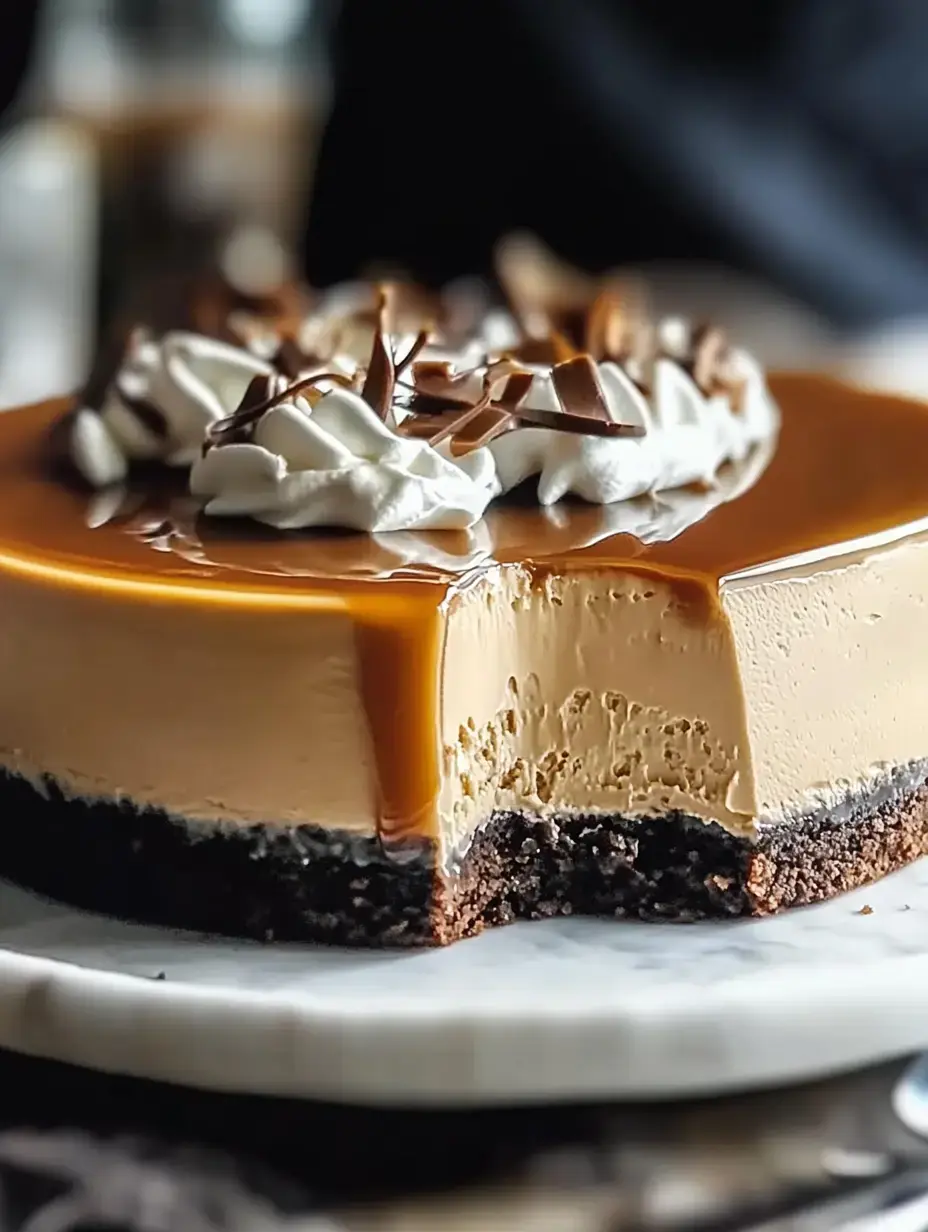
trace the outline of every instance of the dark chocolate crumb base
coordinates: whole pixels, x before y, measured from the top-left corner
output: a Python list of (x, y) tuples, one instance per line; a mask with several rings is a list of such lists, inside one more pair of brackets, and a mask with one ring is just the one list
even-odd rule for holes
[(50, 897), (103, 914), (170, 927), (270, 941), (294, 940), (358, 946), (409, 947), (447, 943), (507, 922), (573, 913), (637, 919), (685, 921), (767, 914), (824, 899), (870, 882), (928, 853), (928, 786), (881, 789), (832, 815), (823, 811), (803, 821), (765, 831), (755, 843), (736, 837), (677, 812), (653, 819), (575, 817), (543, 822), (512, 813), (498, 814), (480, 831), (453, 873), (444, 874), (434, 866), (434, 850), (426, 845), (399, 861), (374, 841), (306, 826), (231, 828), (187, 826), (158, 811), (122, 803), (69, 800), (48, 780), (39, 789), (18, 776), (0, 772), (0, 875)]
[(0, 876), (56, 900), (114, 917), (173, 928), (266, 941), (298, 940), (347, 945), (414, 946), (432, 944), (429, 913), (434, 879), (431, 849), (401, 860), (385, 856), (378, 841), (311, 827), (221, 827), (181, 823), (161, 811), (118, 801), (67, 799), (52, 780), (45, 779), (41, 791), (22, 777), (0, 771)]

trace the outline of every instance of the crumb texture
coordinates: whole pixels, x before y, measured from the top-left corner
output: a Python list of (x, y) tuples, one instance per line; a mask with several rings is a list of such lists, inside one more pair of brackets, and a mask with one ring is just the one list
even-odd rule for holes
[(659, 707), (643, 705), (614, 690), (573, 689), (559, 707), (543, 702), (537, 676), (531, 674), (521, 687), (513, 676), (508, 684), (506, 704), (492, 719), (478, 727), (472, 717), (459, 727), (456, 741), (443, 747), (445, 782), (450, 785), (453, 835), (472, 832), (479, 819), (495, 812), (528, 811), (541, 814), (574, 807), (576, 799), (595, 800), (605, 812), (633, 815), (650, 811), (684, 811), (698, 801), (701, 815), (724, 814), (737, 759), (736, 749), (716, 739), (705, 720), (671, 715)]
[(376, 841), (310, 826), (213, 829), (186, 825), (152, 809), (137, 809), (124, 802), (67, 800), (50, 780), (39, 790), (24, 778), (0, 775), (0, 875), (77, 907), (159, 925), (272, 941), (288, 940), (385, 947), (445, 944), (511, 921), (569, 914), (675, 921), (762, 915), (825, 899), (873, 881), (928, 852), (928, 789), (925, 785), (833, 817), (821, 813), (794, 826), (775, 828), (754, 843), (677, 812), (653, 819), (592, 816), (536, 820), (514, 812), (497, 814), (481, 829), (458, 867), (448, 874), (438, 870), (431, 844), (386, 854)]

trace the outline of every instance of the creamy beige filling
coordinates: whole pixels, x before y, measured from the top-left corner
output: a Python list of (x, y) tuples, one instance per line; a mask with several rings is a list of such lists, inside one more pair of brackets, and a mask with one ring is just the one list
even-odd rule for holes
[[(787, 819), (897, 765), (928, 756), (928, 684), (922, 619), (928, 595), (928, 541), (922, 536), (885, 549), (726, 581), (715, 614), (692, 610), (673, 584), (633, 573), (560, 576), (535, 585), (521, 568), (500, 569), (457, 594), (448, 605), (439, 701), (441, 786), (434, 822), (445, 852), (459, 848), (494, 810), (517, 809), (544, 816), (554, 812), (652, 814), (676, 808), (747, 834), (759, 818)], [(117, 598), (88, 587), (3, 572), (0, 583), (0, 764), (31, 777), (50, 773), (73, 795), (130, 798), (194, 820), (242, 823), (312, 824), (370, 834), (376, 829), (376, 774), (359, 683), (355, 630), (347, 612), (140, 597)]]
[(633, 574), (552, 580), (543, 588), (531, 588), (527, 576), (516, 571), (463, 595), (449, 621), (443, 702), (444, 772), (440, 825), (446, 851), (466, 846), (468, 833), (493, 811), (511, 809), (537, 814), (619, 812), (628, 815), (660, 814), (674, 808), (719, 823), (734, 833), (752, 834), (758, 821), (787, 821), (871, 787), (893, 768), (928, 756), (928, 654), (925, 650), (922, 615), (928, 602), (928, 539), (922, 535), (885, 549), (850, 552), (831, 560), (738, 577), (723, 583), (718, 618), (696, 621), (669, 584)]
[(123, 597), (0, 573), (0, 763), (31, 778), (47, 772), (74, 796), (128, 797), (190, 819), (245, 824), (276, 820), (284, 824), (308, 823), (369, 831), (373, 829), (374, 768), (364, 711), (359, 696), (354, 631), (347, 614), (272, 607), (262, 610), (217, 603)]
[(446, 849), (459, 847), (467, 834), (495, 809), (521, 810), (541, 815), (563, 812), (645, 814), (677, 809), (720, 822), (737, 833), (754, 820), (750, 762), (733, 642), (725, 618), (692, 611), (674, 588), (660, 580), (628, 573), (550, 579), (534, 587), (526, 571), (514, 568), (459, 595), (449, 616), (443, 682), (443, 788), (440, 809), (441, 833)]
[(856, 551), (823, 564), (809, 564), (731, 580), (722, 587), (722, 603), (732, 629), (746, 705), (748, 738), (752, 749), (757, 814), (777, 821), (808, 810), (859, 784), (866, 784), (891, 767), (928, 757), (928, 647), (926, 641), (928, 594), (928, 537), (923, 535), (879, 551)]

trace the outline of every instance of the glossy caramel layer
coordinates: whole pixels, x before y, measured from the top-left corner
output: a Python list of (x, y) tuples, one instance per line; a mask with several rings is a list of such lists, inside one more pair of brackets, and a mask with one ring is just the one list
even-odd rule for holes
[[(491, 564), (526, 563), (538, 576), (607, 570), (653, 573), (670, 580), (696, 616), (720, 618), (715, 598), (725, 576), (814, 549), (824, 549), (928, 517), (928, 411), (918, 403), (865, 393), (817, 377), (781, 376), (770, 383), (784, 415), (781, 436), (773, 460), (753, 487), (733, 502), (719, 506), (670, 542), (645, 547), (627, 535), (609, 534), (606, 510), (563, 503), (550, 515), (532, 506), (500, 504), (487, 516), (482, 551), (474, 551), (474, 536), (451, 534), (386, 537), (320, 533), (281, 535), (252, 526), (202, 518), (179, 486), (140, 481), (117, 502), (112, 493), (92, 495), (68, 487), (48, 471), (46, 432), (62, 404), (49, 404), (0, 416), (0, 568), (18, 588), (32, 582), (74, 595), (83, 620), (92, 621), (93, 602), (110, 598), (151, 606), (151, 638), (155, 641), (156, 613), (183, 599), (202, 614), (205, 608), (234, 610), (236, 627), (266, 618), (266, 637), (275, 638), (272, 616), (287, 616), (287, 637), (296, 636), (300, 608), (350, 621), (360, 667), (359, 687), (368, 719), (381, 830), (390, 835), (430, 829), (440, 778), (438, 700), (445, 609), (452, 593), (473, 583)], [(260, 674), (243, 672), (240, 706), (260, 706)], [(210, 655), (206, 632), (197, 653)], [(274, 721), (286, 725), (290, 715), (279, 712)]]

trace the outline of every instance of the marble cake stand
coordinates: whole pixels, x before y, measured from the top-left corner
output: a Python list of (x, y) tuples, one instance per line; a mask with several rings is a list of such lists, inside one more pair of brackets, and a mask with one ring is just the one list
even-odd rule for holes
[(680, 926), (571, 919), (513, 926), (442, 951), (389, 954), (236, 943), (127, 925), (60, 908), (0, 883), (0, 1046), (98, 1069), (214, 1089), (384, 1104), (472, 1104), (605, 1098), (658, 1098), (784, 1083), (819, 1076), (928, 1046), (928, 860), (862, 892), (771, 920)]

